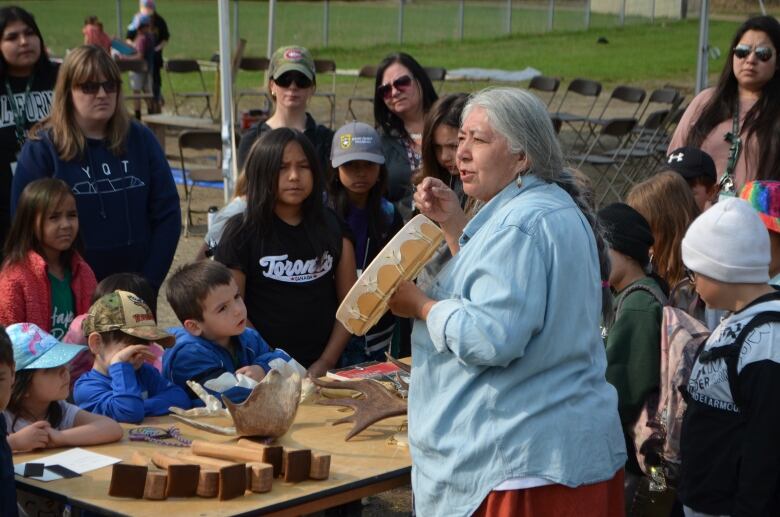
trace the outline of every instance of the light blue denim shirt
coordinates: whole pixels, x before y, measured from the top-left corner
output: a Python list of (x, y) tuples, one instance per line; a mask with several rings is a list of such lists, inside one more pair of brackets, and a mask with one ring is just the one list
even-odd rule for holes
[(413, 332), (413, 364), (409, 402), (409, 436), (413, 463), (412, 478), (417, 514), (424, 517), (470, 515), (493, 488), (509, 478), (538, 477), (571, 487), (610, 480), (627, 459), (618, 415), (616, 390), (605, 381), (606, 356), (599, 328), (601, 304), (600, 278), (596, 244), (590, 226), (570, 197), (559, 187), (527, 175), (520, 188), (513, 182), (502, 190), (468, 223), (460, 239), (460, 252), (440, 271), (427, 294), (437, 301), (425, 321), (416, 320)]

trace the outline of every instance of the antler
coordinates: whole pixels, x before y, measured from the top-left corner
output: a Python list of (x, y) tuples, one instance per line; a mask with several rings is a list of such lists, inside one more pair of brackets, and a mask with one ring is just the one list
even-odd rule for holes
[(334, 425), (349, 422), (355, 423), (353, 427), (345, 437), (345, 442), (364, 430), (372, 424), (389, 417), (407, 414), (407, 403), (393, 394), (381, 384), (373, 380), (367, 379), (344, 381), (325, 381), (317, 379), (312, 380), (319, 387), (353, 390), (364, 394), (365, 398), (361, 399), (345, 398), (329, 400), (317, 400), (318, 404), (350, 407), (354, 410), (353, 414), (333, 422)]

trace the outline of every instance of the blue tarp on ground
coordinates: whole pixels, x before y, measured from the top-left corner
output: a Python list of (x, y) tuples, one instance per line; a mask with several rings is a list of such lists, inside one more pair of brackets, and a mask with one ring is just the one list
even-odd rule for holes
[[(197, 181), (194, 186), (209, 188), (222, 189), (224, 185), (222, 181), (217, 182)], [(184, 184), (182, 170), (178, 168), (171, 168), (174, 180), (177, 184)]]

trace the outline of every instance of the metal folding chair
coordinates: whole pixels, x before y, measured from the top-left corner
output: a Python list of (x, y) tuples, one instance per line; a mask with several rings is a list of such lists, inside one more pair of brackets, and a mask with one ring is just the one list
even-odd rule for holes
[[(602, 90), (602, 84), (596, 81), (582, 78), (577, 78), (570, 82), (556, 110), (550, 113), (551, 118), (569, 126), (575, 133), (575, 139), (584, 142), (580, 133), (582, 124), (591, 116)], [(580, 111), (572, 112), (564, 110), (567, 98), (570, 98), (570, 94), (574, 94), (575, 97), (590, 99), (584, 112)]]
[(643, 121), (648, 112), (652, 113), (659, 110), (667, 110), (672, 111), (679, 106), (683, 99), (683, 97), (679, 91), (670, 87), (665, 87), (653, 90), (648, 98), (646, 103), (641, 112), (637, 117), (638, 121)]
[(618, 152), (618, 156), (622, 157), (623, 162), (620, 166), (622, 170), (623, 185), (620, 189), (621, 195), (625, 195), (630, 187), (654, 173), (666, 152), (659, 152), (658, 145), (659, 139), (663, 138), (663, 129), (670, 115), (670, 110), (659, 110), (649, 114), (643, 124), (637, 124), (633, 130), (635, 136), (632, 140), (630, 147), (624, 149)]
[[(192, 210), (192, 203), (193, 191), (198, 181), (223, 181), (221, 165), (222, 153), (222, 147), (221, 132), (214, 130), (207, 131), (185, 131), (180, 134), (178, 139), (179, 151), (186, 205), (185, 216), (184, 234), (188, 237), (192, 223), (192, 213), (206, 213), (206, 210)], [(184, 151), (195, 151), (199, 152), (198, 156), (192, 156)], [(209, 155), (203, 155), (202, 151), (214, 151)]]
[(433, 84), (434, 84), (434, 89), (439, 93), (443, 92), (443, 87), (446, 76), (446, 69), (441, 67), (423, 67), (424, 70)]
[(527, 88), (531, 90), (544, 101), (544, 97), (548, 97), (545, 105), (549, 108), (556, 95), (560, 85), (560, 80), (557, 78), (548, 77), (539, 75), (532, 78)]
[(239, 90), (236, 95), (236, 100), (235, 102), (237, 110), (240, 100), (244, 97), (260, 97), (264, 98), (264, 110), (269, 111), (272, 104), (272, 100), (267, 90), (266, 86), (263, 82), (265, 78), (265, 73), (268, 69), (269, 65), (269, 59), (265, 57), (243, 57), (239, 65), (239, 71), (251, 72), (255, 72), (259, 73), (258, 83), (262, 86), (255, 88), (251, 88)]
[[(165, 61), (165, 68), (167, 77), (173, 100), (173, 106), (175, 114), (179, 115), (178, 108), (188, 99), (197, 98), (205, 100), (205, 108), (201, 111), (200, 116), (203, 117), (207, 111), (213, 120), (214, 116), (210, 101), (211, 95), (207, 89), (201, 69), (197, 61), (193, 59), (173, 59)], [(174, 74), (187, 74), (192, 73), (197, 74), (203, 91), (178, 92), (175, 90), (171, 76)]]
[(371, 91), (373, 94), (373, 81), (375, 81), (377, 71), (377, 67), (373, 65), (365, 65), (360, 69), (353, 85), (352, 91), (347, 101), (347, 117), (351, 116), (352, 120), (358, 120), (353, 109), (353, 102), (365, 102), (373, 104), (374, 99), (373, 95), (358, 95), (358, 89), (361, 83), (366, 83), (369, 79), (371, 87)]
[[(632, 131), (637, 122), (635, 118), (615, 118), (605, 123), (592, 141), (585, 153), (568, 156), (571, 161), (577, 163), (577, 169), (586, 164), (595, 169), (599, 176), (593, 187), (595, 197), (603, 180), (607, 179), (606, 189), (598, 199), (597, 205), (601, 204), (607, 195), (611, 191), (619, 201), (620, 193), (614, 188), (614, 184), (620, 174), (625, 162), (620, 155), (620, 151), (626, 148), (632, 136)], [(605, 145), (604, 140), (615, 142), (613, 146)]]
[(329, 127), (333, 129), (335, 122), (336, 100), (336, 63), (332, 60), (328, 60), (314, 59), (316, 73), (318, 78), (329, 74), (331, 78), (330, 85), (330, 89), (325, 91), (320, 91), (323, 81), (318, 81), (318, 90), (313, 97), (325, 98), (329, 103)]

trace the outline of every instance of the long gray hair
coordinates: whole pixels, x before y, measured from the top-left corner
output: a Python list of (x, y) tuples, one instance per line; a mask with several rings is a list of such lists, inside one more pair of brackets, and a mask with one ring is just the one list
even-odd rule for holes
[(531, 167), (520, 174), (531, 174), (547, 182), (556, 184), (568, 193), (586, 218), (592, 229), (597, 245), (602, 285), (602, 319), (608, 323), (612, 321), (612, 296), (607, 283), (609, 278), (610, 266), (606, 244), (591, 203), (592, 196), (583, 189), (575, 174), (565, 168), (562, 150), (545, 105), (533, 94), (522, 89), (502, 87), (485, 89), (473, 95), (464, 107), (462, 119), (465, 119), (474, 108), (478, 107), (483, 109), (493, 129), (505, 138), (511, 153), (525, 153)]

